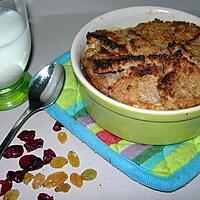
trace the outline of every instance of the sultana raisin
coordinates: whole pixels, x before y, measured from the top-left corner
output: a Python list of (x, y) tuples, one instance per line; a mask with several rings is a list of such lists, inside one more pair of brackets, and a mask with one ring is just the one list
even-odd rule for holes
[(16, 189), (12, 189), (10, 190), (4, 195), (3, 200), (17, 200), (20, 195), (20, 192)]
[(54, 157), (56, 157), (56, 156), (55, 152), (51, 149), (46, 149), (48, 150), (44, 150), (43, 158), (44, 164), (49, 164)]
[(43, 185), (45, 187), (50, 188), (55, 187), (62, 183), (64, 183), (65, 179), (66, 181), (68, 177), (66, 173), (62, 171), (60, 172), (55, 172), (51, 174), (48, 175)]
[(42, 187), (43, 183), (44, 185), (45, 179), (45, 175), (41, 173), (37, 173), (39, 174), (36, 174), (33, 180), (32, 185), (33, 189), (37, 189), (41, 187)]
[(33, 151), (39, 148), (42, 148), (44, 143), (44, 142), (40, 137), (39, 139), (35, 139), (27, 142), (27, 143), (24, 144), (25, 149), (29, 152)]
[(66, 143), (67, 139), (67, 135), (66, 132), (62, 131), (58, 133), (57, 136), (57, 137), (61, 144), (62, 142), (62, 144)]
[(54, 200), (53, 196), (49, 196), (48, 194), (44, 193), (40, 193), (37, 198), (39, 200)]
[(66, 158), (58, 156), (59, 157), (55, 157), (51, 160), (50, 165), (52, 168), (61, 168), (65, 166), (68, 162), (68, 160)]
[(33, 180), (34, 176), (34, 175), (30, 173), (27, 173), (24, 175), (23, 182), (26, 186), (27, 185)]
[(30, 154), (31, 155), (25, 155), (20, 158), (19, 163), (20, 167), (25, 170), (30, 171), (32, 171), (43, 167), (44, 164), (42, 159), (34, 155)]
[(80, 163), (80, 160), (77, 154), (73, 151), (69, 151), (67, 155), (68, 160), (71, 166), (74, 167), (79, 167)]
[(56, 187), (55, 187), (54, 191), (57, 192), (65, 192), (65, 193), (69, 191), (71, 188), (71, 186), (67, 183), (62, 183), (60, 184)]
[(12, 188), (12, 180), (6, 179), (4, 180), (0, 180), (1, 189), (0, 190), (0, 196), (4, 195), (4, 194)]
[(53, 130), (56, 131), (56, 132), (61, 130), (63, 126), (60, 122), (56, 121), (53, 127)]
[(33, 130), (28, 131), (30, 130), (24, 130), (16, 137), (18, 138), (22, 141), (27, 142), (32, 141), (35, 137), (35, 131)]
[(80, 176), (81, 176), (82, 180), (86, 181), (90, 181), (95, 179), (97, 175), (97, 172), (93, 169), (86, 169), (86, 170), (82, 172)]
[(83, 180), (82, 180), (80, 175), (76, 173), (72, 173), (70, 176), (70, 182), (75, 186), (79, 188), (82, 187), (83, 183)]
[(7, 178), (17, 183), (18, 183), (22, 182), (24, 177), (27, 172), (26, 170), (19, 170), (15, 171), (8, 171), (6, 175)]
[(22, 156), (22, 155), (24, 151), (23, 146), (21, 145), (12, 145), (8, 147), (7, 147), (3, 153), (3, 154), (2, 156), (7, 159), (12, 158), (17, 158), (21, 156)]

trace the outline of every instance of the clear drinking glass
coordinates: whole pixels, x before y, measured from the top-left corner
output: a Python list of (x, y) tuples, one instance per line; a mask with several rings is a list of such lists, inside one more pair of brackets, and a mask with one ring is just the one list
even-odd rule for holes
[(19, 105), (24, 102), (27, 98), (27, 92), (29, 81), (31, 77), (27, 70), (27, 64), (29, 59), (31, 48), (31, 37), (27, 12), (25, 0), (0, 0), (0, 110), (5, 110), (10, 109)]

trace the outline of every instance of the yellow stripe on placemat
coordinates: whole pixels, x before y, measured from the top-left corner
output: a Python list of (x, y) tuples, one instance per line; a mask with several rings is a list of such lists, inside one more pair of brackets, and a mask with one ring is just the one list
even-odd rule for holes
[[(185, 165), (198, 153), (199, 149), (198, 148), (200, 147), (198, 144), (198, 146), (191, 142), (186, 142), (179, 146), (175, 151), (171, 152), (168, 156), (164, 158), (165, 155), (164, 155), (163, 156), (164, 160), (162, 161), (154, 167), (151, 171), (151, 173), (161, 176), (169, 176), (179, 169)], [(164, 154), (164, 151), (163, 153)]]
[(116, 151), (119, 152), (125, 148), (131, 145), (131, 144), (135, 144), (132, 142), (130, 142), (125, 140), (121, 140), (119, 143), (110, 145), (111, 148)]
[(198, 152), (200, 151), (200, 136), (196, 137), (193, 139), (187, 142), (190, 143), (194, 144)]
[(88, 130), (89, 129), (95, 134), (98, 132), (105, 130), (97, 124), (96, 123), (92, 123), (92, 124), (87, 125)]

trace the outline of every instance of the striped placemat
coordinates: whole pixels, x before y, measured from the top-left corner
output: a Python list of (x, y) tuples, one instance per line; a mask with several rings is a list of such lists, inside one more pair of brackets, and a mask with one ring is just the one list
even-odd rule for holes
[(68, 52), (53, 60), (64, 65), (67, 75), (67, 77), (64, 88), (57, 102), (46, 110), (50, 115), (61, 123), (76, 136), (97, 153), (104, 158), (114, 166), (131, 178), (139, 183), (156, 190), (167, 192), (177, 190), (186, 184), (200, 172), (200, 158), (199, 154), (200, 148), (200, 136), (185, 142), (171, 145), (155, 146), (145, 145), (133, 143), (122, 139), (105, 130), (94, 121), (87, 112), (84, 106), (84, 102), (81, 98), (79, 91), (79, 85), (74, 75), (71, 65), (70, 56), (69, 52)]

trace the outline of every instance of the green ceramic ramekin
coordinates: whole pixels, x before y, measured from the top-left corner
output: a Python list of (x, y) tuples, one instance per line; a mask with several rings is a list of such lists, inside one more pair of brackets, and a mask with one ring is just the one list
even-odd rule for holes
[(180, 20), (192, 22), (200, 26), (200, 19), (197, 17), (187, 13), (173, 9), (160, 7), (144, 6), (133, 7), (116, 10), (100, 16), (91, 21), (80, 30), (74, 39), (71, 50), (71, 59), (74, 72), (80, 83), (81, 87), (81, 93), (86, 103), (86, 108), (90, 114), (99, 125), (116, 135), (127, 140), (139, 143), (148, 144), (159, 145), (176, 143), (190, 139), (196, 136), (200, 133), (200, 105), (192, 108), (172, 111), (157, 111), (138, 108), (126, 105), (116, 101), (106, 96), (94, 88), (85, 78), (81, 70), (80, 60), (86, 47), (86, 35), (88, 31), (93, 31), (97, 29), (114, 28), (124, 28), (130, 26), (134, 26), (141, 22), (147, 22), (157, 18), (164, 20)]

